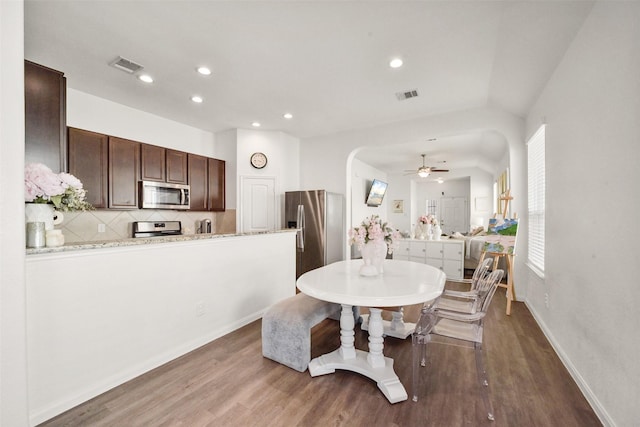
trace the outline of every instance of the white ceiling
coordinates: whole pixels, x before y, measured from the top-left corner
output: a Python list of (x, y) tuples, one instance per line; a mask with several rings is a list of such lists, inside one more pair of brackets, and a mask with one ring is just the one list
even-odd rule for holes
[[(300, 139), (440, 113), (483, 107), (494, 107), (524, 117), (565, 52), (593, 5), (587, 1), (355, 1), (118, 1), (25, 1), (25, 57), (65, 73), (69, 87), (211, 132), (234, 128), (250, 128), (253, 121), (261, 122), (261, 129), (283, 131)], [(396, 171), (420, 166), (422, 152), (428, 153), (427, 165), (446, 159), (448, 167), (480, 167), (497, 162), (507, 148), (499, 136), (484, 133), (455, 136), (450, 139), (433, 141), (425, 151), (424, 140), (405, 145), (406, 150), (368, 150), (357, 156), (376, 167)], [(155, 81), (150, 86), (109, 65), (118, 55), (143, 65)], [(418, 89), (418, 97), (398, 102), (396, 92)], [(397, 55), (405, 61), (401, 69), (390, 69), (388, 61)], [(208, 65), (214, 73), (206, 78), (194, 72), (201, 65)], [(193, 93), (205, 97), (202, 105), (189, 101)], [(295, 115), (290, 121), (281, 117), (286, 111)]]

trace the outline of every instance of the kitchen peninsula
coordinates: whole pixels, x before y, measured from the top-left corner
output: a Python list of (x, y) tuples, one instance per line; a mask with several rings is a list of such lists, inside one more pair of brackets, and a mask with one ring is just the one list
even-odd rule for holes
[(264, 310), (275, 302), (295, 294), (295, 229), (268, 233), (228, 235), (188, 235), (169, 237), (132, 239), (110, 242), (65, 245), (61, 248), (30, 249), (26, 262), (27, 309), (29, 380), (29, 398), (33, 409), (31, 423), (35, 425), (101, 393), (180, 356), (261, 317)]

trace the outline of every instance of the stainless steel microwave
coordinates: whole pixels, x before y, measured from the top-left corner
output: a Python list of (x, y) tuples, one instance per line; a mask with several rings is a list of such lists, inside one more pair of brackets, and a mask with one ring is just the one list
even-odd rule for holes
[(139, 198), (140, 202), (140, 207), (144, 209), (171, 209), (186, 210), (190, 208), (190, 185), (177, 184), (149, 181), (141, 181)]

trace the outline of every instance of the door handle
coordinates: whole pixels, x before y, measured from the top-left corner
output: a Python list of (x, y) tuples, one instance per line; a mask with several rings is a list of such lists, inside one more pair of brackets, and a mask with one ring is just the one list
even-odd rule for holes
[(305, 224), (304, 205), (298, 205), (297, 212), (297, 217), (296, 226), (298, 230), (296, 235), (297, 247), (300, 251), (304, 252), (304, 230)]

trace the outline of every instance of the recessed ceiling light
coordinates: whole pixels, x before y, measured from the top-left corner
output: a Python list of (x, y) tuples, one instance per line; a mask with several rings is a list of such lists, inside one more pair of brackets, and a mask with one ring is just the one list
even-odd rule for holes
[(441, 178), (438, 178), (437, 181), (440, 185), (441, 184), (445, 181)]
[(258, 122), (253, 122), (252, 125), (254, 127), (259, 127), (262, 125)]
[(398, 68), (402, 66), (403, 64), (403, 63), (402, 59), (398, 58), (395, 58), (390, 61), (389, 66), (392, 68)]
[(197, 68), (197, 72), (203, 75), (209, 75), (211, 74), (211, 70), (207, 67), (202, 66)]
[(290, 113), (287, 113), (283, 114), (283, 117), (286, 119), (292, 119), (293, 117), (294, 116)]
[(191, 100), (196, 103), (201, 103), (203, 102), (203, 98), (201, 96), (195, 95), (191, 97)]
[(138, 79), (146, 83), (151, 83), (153, 82), (153, 78), (150, 76), (146, 74), (143, 74), (138, 76)]

